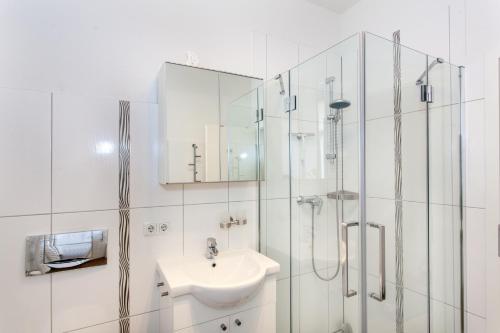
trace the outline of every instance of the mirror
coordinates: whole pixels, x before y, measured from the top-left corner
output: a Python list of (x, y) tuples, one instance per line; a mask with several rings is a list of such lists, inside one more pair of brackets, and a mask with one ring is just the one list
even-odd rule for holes
[(257, 157), (258, 121), (257, 117), (260, 112), (259, 96), (257, 87), (262, 83), (262, 79), (166, 62), (162, 67), (159, 77), (158, 92), (160, 127), (159, 131), (160, 139), (159, 174), (160, 184), (233, 181), (257, 180)]
[(225, 130), (227, 137), (227, 146), (226, 150), (227, 156), (227, 170), (228, 174), (227, 179), (230, 181), (246, 181), (260, 179), (258, 174), (259, 170), (259, 153), (258, 155), (259, 142), (263, 137), (263, 93), (262, 86), (250, 91), (231, 103), (229, 109), (227, 122), (225, 126)]

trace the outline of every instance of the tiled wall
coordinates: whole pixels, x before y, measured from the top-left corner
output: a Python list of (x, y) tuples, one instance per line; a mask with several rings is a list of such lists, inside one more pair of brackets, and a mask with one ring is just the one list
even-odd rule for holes
[[(0, 232), (4, 237), (0, 254), (0, 265), (3, 269), (0, 278), (0, 332), (62, 332), (90, 327), (81, 332), (116, 332), (118, 313), (118, 225), (118, 120), (119, 111), (117, 99), (43, 92), (0, 89), (0, 149), (2, 153), (0, 216)], [(155, 284), (156, 258), (181, 255), (203, 255), (207, 236), (216, 236), (220, 249), (257, 248), (257, 188), (254, 182), (174, 185), (160, 185), (157, 180), (157, 105), (132, 101), (131, 105), (130, 244), (130, 309), (132, 332), (157, 332), (159, 299)], [(26, 235), (32, 235), (94, 229), (109, 229), (108, 264), (104, 266), (57, 273), (44, 276), (24, 277), (24, 243)], [(170, 228), (166, 234), (147, 237), (143, 235), (143, 225), (147, 222), (167, 222)], [(222, 231), (217, 224), (229, 214), (247, 217), (249, 224)]]

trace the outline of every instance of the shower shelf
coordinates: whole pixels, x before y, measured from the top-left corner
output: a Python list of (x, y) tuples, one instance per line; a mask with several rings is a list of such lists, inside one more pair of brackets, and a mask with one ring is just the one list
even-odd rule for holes
[(327, 193), (327, 198), (337, 200), (358, 200), (359, 198), (359, 194), (355, 192), (348, 191), (342, 190), (344, 191), (332, 192)]

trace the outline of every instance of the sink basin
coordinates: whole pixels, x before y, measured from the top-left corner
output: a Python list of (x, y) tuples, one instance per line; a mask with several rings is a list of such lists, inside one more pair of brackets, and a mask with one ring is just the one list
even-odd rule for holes
[(209, 260), (203, 257), (190, 258), (184, 257), (171, 260), (158, 260), (157, 269), (164, 281), (171, 297), (177, 297), (190, 294), (205, 305), (217, 308), (232, 307), (243, 303), (247, 301), (258, 292), (267, 276), (279, 273), (280, 267), (278, 263), (255, 251), (247, 249), (248, 250), (221, 251), (215, 259)]

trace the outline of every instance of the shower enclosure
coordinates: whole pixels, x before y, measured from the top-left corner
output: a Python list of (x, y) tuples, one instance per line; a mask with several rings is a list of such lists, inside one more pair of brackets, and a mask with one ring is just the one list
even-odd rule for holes
[(464, 332), (464, 283), (462, 198), (463, 194), (461, 137), (462, 129), (461, 79), (462, 69), (444, 61), (400, 45), (397, 33), (391, 41), (366, 33), (354, 36), (266, 82), (256, 92), (258, 109), (256, 125), (258, 138), (259, 174), (260, 251), (282, 264), (278, 281), (277, 332), (324, 333), (340, 332), (379, 333)]

